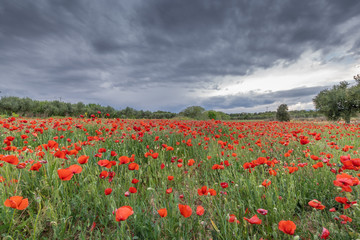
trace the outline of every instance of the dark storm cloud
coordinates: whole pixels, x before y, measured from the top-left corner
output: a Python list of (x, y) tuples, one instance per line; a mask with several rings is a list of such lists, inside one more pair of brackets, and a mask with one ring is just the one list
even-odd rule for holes
[(100, 39), (101, 40), (94, 41), (92, 44), (94, 48), (97, 52), (101, 54), (102, 53), (113, 53), (123, 48), (122, 47), (118, 42), (112, 40)]
[[(140, 9), (140, 23), (145, 29), (144, 33), (145, 43), (152, 47), (155, 58), (165, 60), (163, 66), (166, 74), (171, 69), (170, 77), (177, 76), (196, 76), (200, 77), (209, 74), (213, 76), (230, 75), (245, 75), (257, 68), (269, 68), (278, 60), (284, 60), (290, 62), (296, 61), (302, 52), (308, 48), (316, 50), (321, 49), (326, 50), (339, 44), (347, 37), (334, 31), (338, 25), (358, 14), (354, 7), (360, 5), (358, 1), (351, 1), (341, 4), (337, 1), (221, 1), (179, 1), (175, 3), (166, 0), (151, 2)], [(154, 41), (154, 34), (161, 40)], [(163, 44), (164, 40), (168, 44)]]
[[(160, 0), (142, 1), (138, 0), (118, 1), (112, 0), (102, 1), (60, 0), (48, 1), (44, 0), (34, 1), (5, 0), (0, 2), (0, 59), (1, 83), (9, 82), (7, 89), (8, 94), (21, 96), (30, 92), (34, 98), (39, 94), (52, 96), (51, 89), (57, 89), (57, 94), (69, 99), (78, 100), (98, 98), (98, 103), (111, 104), (104, 96), (108, 90), (117, 88), (131, 92), (140, 89), (150, 91), (161, 88), (177, 88), (179, 101), (192, 89), (200, 90), (219, 89), (219, 78), (227, 75), (240, 77), (250, 75), (256, 70), (270, 68), (278, 63), (289, 64), (296, 62), (305, 50), (320, 51), (325, 54), (357, 36), (352, 33), (360, 27), (360, 22), (354, 24), (352, 29), (342, 28), (352, 19), (357, 18), (360, 1), (354, 0), (339, 1), (335, 0), (247, 1), (184, 0), (178, 1)], [(308, 88), (270, 93), (255, 97), (257, 93), (252, 93), (236, 96), (212, 98), (202, 104), (209, 106), (214, 106), (223, 99), (222, 107), (226, 107), (263, 105), (278, 101), (278, 99), (310, 96), (316, 89)], [(135, 93), (132, 104), (142, 106), (143, 94)], [(360, 39), (354, 39), (353, 53), (357, 58)], [(115, 104), (120, 104), (124, 99), (119, 98)], [(166, 110), (177, 109), (173, 103), (172, 107)]]

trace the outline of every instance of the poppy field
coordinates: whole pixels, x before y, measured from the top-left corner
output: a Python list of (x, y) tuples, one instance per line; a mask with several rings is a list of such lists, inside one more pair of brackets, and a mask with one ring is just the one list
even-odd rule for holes
[(360, 124), (345, 124), (338, 122), (244, 122), (219, 121), (143, 120), (113, 119), (106, 115), (90, 118), (0, 118), (0, 236), (4, 239), (322, 239), (360, 239), (360, 209), (358, 204), (360, 193), (360, 155)]

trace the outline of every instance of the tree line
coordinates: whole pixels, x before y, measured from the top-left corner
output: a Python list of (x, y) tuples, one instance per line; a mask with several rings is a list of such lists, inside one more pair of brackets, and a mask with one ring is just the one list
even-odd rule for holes
[[(231, 120), (279, 120), (279, 116), (277, 116), (277, 111), (265, 111), (267, 112), (245, 113), (235, 113), (229, 114)], [(288, 111), (289, 114), (291, 119), (302, 119), (315, 118), (319, 118), (323, 116), (322, 114), (317, 111), (311, 110), (294, 110), (292, 111)]]
[(99, 117), (123, 118), (138, 119), (167, 119), (175, 117), (175, 113), (164, 111), (158, 111), (152, 112), (150, 111), (136, 110), (130, 107), (121, 110), (117, 110), (110, 106), (103, 106), (99, 104), (92, 104), (94, 103), (86, 104), (79, 102), (74, 104), (56, 100), (52, 101), (43, 101), (33, 100), (29, 98), (22, 98), (10, 96), (11, 97), (2, 97), (0, 100), (0, 114), (10, 116), (14, 114), (26, 117), (46, 117), (59, 116), (61, 117), (66, 116), (77, 117), (81, 116), (86, 117), (90, 117), (94, 116)]
[[(190, 106), (178, 113), (174, 113), (166, 111), (155, 111), (155, 112), (139, 110), (129, 107), (121, 110), (117, 110), (110, 106), (103, 106), (99, 104), (85, 104), (81, 102), (75, 103), (70, 103), (56, 100), (52, 101), (44, 101), (34, 100), (30, 98), (22, 98), (11, 96), (0, 98), (0, 115), (9, 116), (15, 114), (26, 117), (50, 117), (57, 116), (61, 117), (66, 116), (77, 117), (81, 116), (86, 117), (96, 116), (97, 117), (104, 117), (108, 116), (112, 118), (143, 119), (170, 119), (175, 117), (202, 120), (212, 119), (219, 120), (276, 120), (276, 111), (269, 111), (258, 113), (236, 113), (228, 114), (220, 111), (206, 110), (200, 106)], [(291, 118), (314, 118), (322, 116), (319, 112), (311, 110), (310, 111), (303, 110), (299, 111), (289, 111)]]

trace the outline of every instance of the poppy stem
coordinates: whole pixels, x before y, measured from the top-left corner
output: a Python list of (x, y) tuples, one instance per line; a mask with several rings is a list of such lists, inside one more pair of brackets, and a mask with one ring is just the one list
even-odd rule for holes
[(36, 235), (37, 222), (39, 215), (41, 211), (41, 202), (39, 202), (39, 208), (38, 213), (35, 220), (35, 221), (34, 231), (33, 236), (34, 234), (33, 239), (35, 239)]
[(21, 175), (22, 171), (20, 171), (17, 184), (16, 186), (15, 193), (17, 193), (18, 186), (20, 185)]
[(15, 213), (15, 209), (14, 208), (12, 217), (8, 231), (8, 235), (9, 234), (12, 226)]

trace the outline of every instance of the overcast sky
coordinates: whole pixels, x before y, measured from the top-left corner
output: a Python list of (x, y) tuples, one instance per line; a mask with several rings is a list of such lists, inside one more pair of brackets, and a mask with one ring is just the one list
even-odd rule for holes
[(128, 106), (140, 110), (162, 110), (178, 112), (189, 106), (197, 105), (226, 112), (257, 112), (276, 109), (279, 104), (286, 103), (292, 110), (313, 109), (312, 98), (322, 90), (344, 80), (351, 82), (354, 75), (360, 72), (360, 0), (233, 0), (130, 0), (126, 1), (110, 0), (99, 1), (95, 0), (39, 0), (33, 1), (1, 0), (0, 5), (0, 96), (28, 97), (41, 100), (60, 100), (70, 102), (98, 103), (122, 109)]

